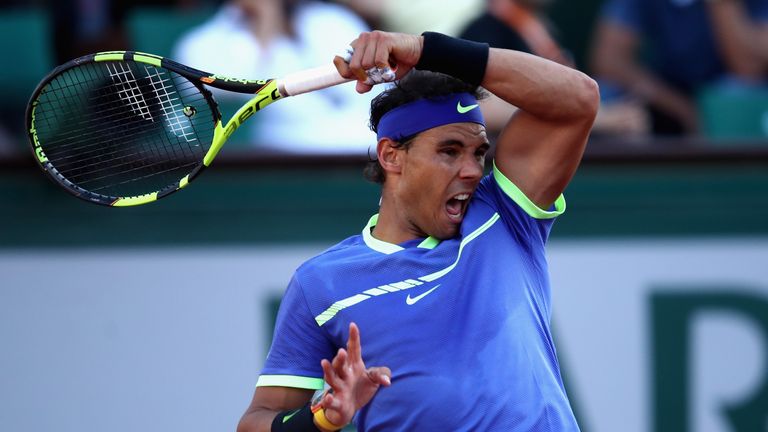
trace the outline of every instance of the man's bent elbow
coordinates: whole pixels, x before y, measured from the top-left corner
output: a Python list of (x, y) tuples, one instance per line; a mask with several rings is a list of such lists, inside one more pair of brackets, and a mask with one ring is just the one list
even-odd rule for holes
[(593, 121), (596, 116), (600, 106), (600, 92), (598, 83), (586, 74), (579, 72), (580, 77), (575, 88), (578, 116), (586, 120)]

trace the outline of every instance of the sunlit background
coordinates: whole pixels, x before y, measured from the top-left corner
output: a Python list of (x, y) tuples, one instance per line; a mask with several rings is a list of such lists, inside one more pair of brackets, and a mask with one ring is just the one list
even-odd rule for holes
[[(293, 270), (306, 259), (346, 237), (357, 234), (378, 207), (378, 187), (363, 180), (362, 171), (375, 138), (365, 124), (370, 96), (358, 96), (350, 84), (279, 102), (255, 116), (233, 137), (209, 170), (184, 191), (147, 206), (119, 209), (96, 206), (72, 197), (46, 178), (33, 159), (25, 133), (24, 110), (35, 85), (57, 65), (91, 52), (126, 48), (161, 55), (214, 73), (243, 78), (270, 78), (327, 62), (361, 32), (371, 28), (419, 33), (434, 30), (525, 50), (581, 69), (600, 81), (604, 103), (580, 170), (566, 192), (568, 209), (555, 225), (549, 246), (554, 302), (553, 327), (569, 396), (584, 432), (752, 432), (768, 430), (768, 85), (768, 0), (550, 1), (522, 0), (467, 0), (447, 2), (412, 0), (281, 1), (277, 0), (207, 1), (28, 0), (3, 2), (0, 11), (0, 387), (0, 431), (233, 431), (251, 398), (269, 344), (276, 307)], [(514, 108), (491, 101), (483, 105), (492, 135)], [(215, 92), (225, 119), (244, 101), (243, 96)]]

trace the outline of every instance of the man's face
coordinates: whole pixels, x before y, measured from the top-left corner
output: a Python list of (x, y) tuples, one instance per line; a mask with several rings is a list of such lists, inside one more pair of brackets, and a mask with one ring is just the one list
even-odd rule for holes
[(402, 153), (401, 174), (396, 185), (395, 193), (404, 228), (420, 237), (428, 235), (441, 239), (451, 238), (456, 235), (464, 216), (470, 199), (483, 175), (484, 159), (489, 147), (484, 126), (468, 122), (444, 125), (423, 132), (416, 137), (409, 148), (398, 150)]

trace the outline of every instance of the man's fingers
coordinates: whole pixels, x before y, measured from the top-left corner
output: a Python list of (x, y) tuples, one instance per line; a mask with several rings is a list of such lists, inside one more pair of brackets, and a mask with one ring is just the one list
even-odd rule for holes
[(339, 385), (339, 380), (335, 372), (332, 367), (331, 362), (325, 359), (321, 360), (321, 364), (324, 374), (324, 379), (327, 384), (333, 388), (337, 388)]
[(326, 409), (331, 409), (341, 411), (342, 407), (342, 402), (338, 399), (334, 397), (332, 393), (326, 393), (323, 399), (323, 407)]
[[(390, 36), (383, 32), (375, 31), (361, 33), (358, 38), (351, 42), (345, 54), (337, 56), (334, 61), (340, 74), (347, 79), (357, 79), (356, 90), (359, 93), (365, 93), (369, 91), (377, 84), (394, 81), (397, 76), (397, 66), (390, 63), (392, 43)], [(339, 64), (342, 60), (347, 64), (346, 66)]]
[(349, 56), (340, 55), (348, 63), (347, 67), (337, 64), (337, 68), (344, 78), (357, 80), (356, 89), (357, 93), (367, 93), (376, 84), (393, 81), (406, 75), (419, 60), (422, 48), (423, 37), (374, 31), (361, 33), (358, 38), (350, 43)]
[(333, 62), (337, 70), (341, 76), (348, 79), (352, 79), (357, 78), (353, 74), (347, 62), (342, 57), (338, 55), (334, 57)]
[(380, 50), (382, 47), (380, 42), (381, 38), (379, 33), (374, 32), (369, 34), (368, 42), (365, 46), (365, 50), (362, 53), (361, 64), (361, 68), (365, 71), (377, 67), (376, 62), (377, 54), (377, 50)]
[(346, 351), (342, 347), (334, 358), (332, 362), (333, 369), (336, 374), (341, 380), (347, 379), (348, 375), (348, 369), (349, 365), (347, 359), (348, 361), (348, 355)]
[(370, 380), (375, 383), (382, 385), (387, 386), (391, 385), (391, 370), (387, 367), (372, 367), (367, 370), (367, 374)]
[(369, 33), (361, 33), (359, 37), (349, 45), (353, 47), (354, 51), (349, 62), (349, 67), (355, 78), (359, 81), (364, 81), (368, 78), (362, 66), (362, 60), (368, 45)]
[(341, 425), (349, 423), (352, 417), (345, 417), (345, 412), (354, 414), (354, 407), (349, 407), (345, 410), (344, 403), (338, 398), (334, 397), (332, 393), (327, 393), (323, 398), (321, 403), (325, 410), (326, 417), (331, 423)]
[(373, 87), (374, 86), (361, 81), (357, 81), (356, 86), (356, 91), (361, 94), (363, 94), (369, 92)]
[[(333, 62), (337, 70), (341, 76), (347, 79), (352, 79), (357, 80), (357, 85), (356, 90), (360, 93), (365, 93), (369, 91), (377, 81), (372, 79), (369, 72), (356, 73), (351, 68), (347, 62), (347, 59), (339, 55), (334, 57)], [(390, 81), (394, 79), (394, 73), (392, 73), (392, 79), (384, 79), (378, 81)], [(375, 69), (370, 70), (375, 72)]]
[[(375, 67), (383, 70), (387, 68), (396, 69), (396, 66), (390, 63), (391, 55), (391, 48), (390, 43), (383, 41), (381, 42), (375, 54), (374, 63), (373, 67)], [(384, 39), (383, 37), (380, 39)]]
[(349, 356), (350, 362), (354, 364), (362, 360), (361, 355), (361, 346), (359, 329), (353, 321), (349, 326), (349, 335), (347, 343), (347, 349)]

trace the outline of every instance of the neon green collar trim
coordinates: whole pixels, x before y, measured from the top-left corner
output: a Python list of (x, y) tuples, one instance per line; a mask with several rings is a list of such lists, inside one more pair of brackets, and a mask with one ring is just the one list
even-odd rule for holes
[[(398, 245), (380, 240), (373, 237), (372, 232), (373, 227), (375, 227), (378, 221), (378, 213), (371, 217), (362, 232), (363, 239), (367, 246), (376, 251), (386, 254), (391, 254), (404, 249), (404, 248)], [(439, 239), (429, 236), (420, 243), (417, 248), (432, 249), (440, 243)]]

